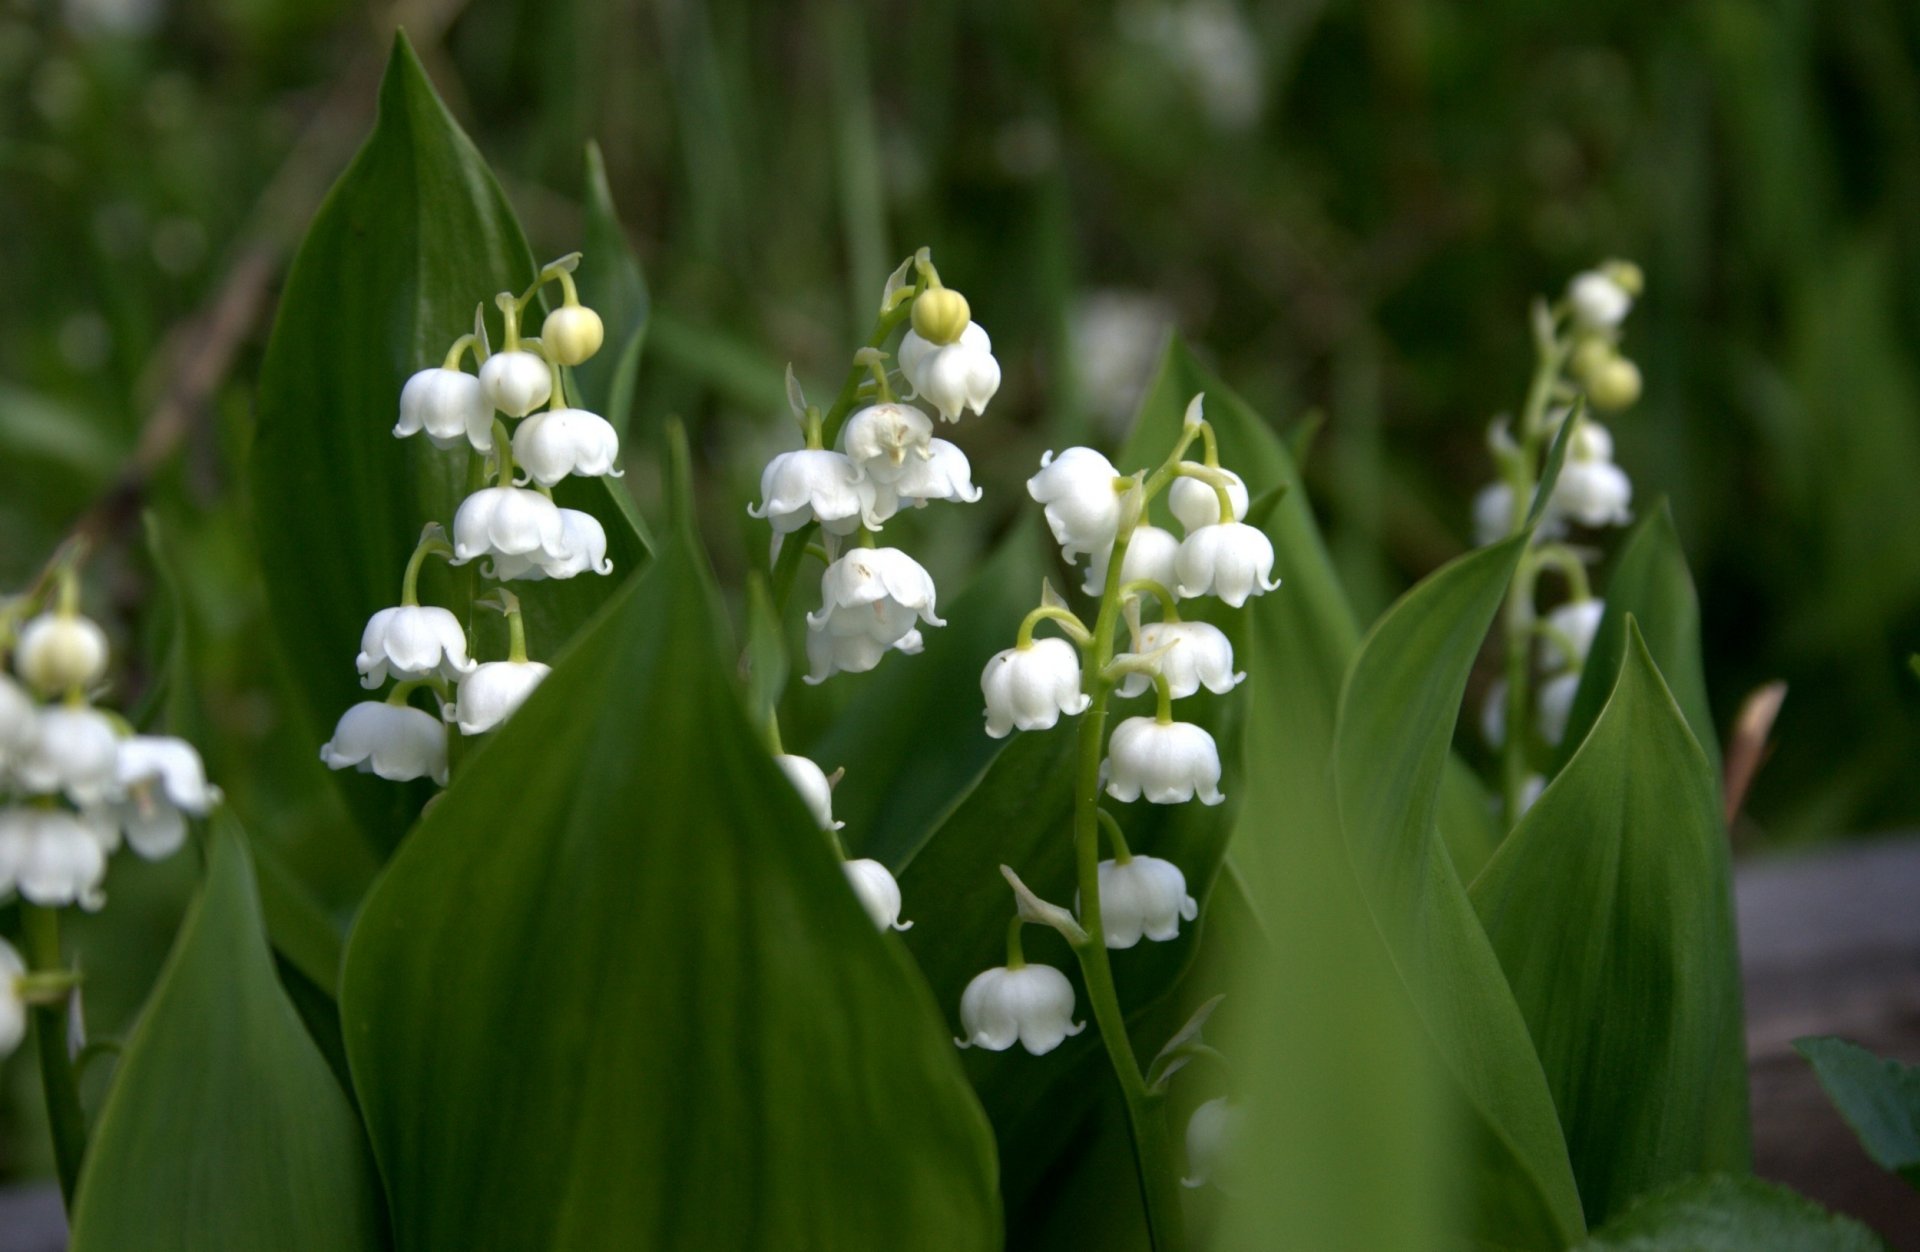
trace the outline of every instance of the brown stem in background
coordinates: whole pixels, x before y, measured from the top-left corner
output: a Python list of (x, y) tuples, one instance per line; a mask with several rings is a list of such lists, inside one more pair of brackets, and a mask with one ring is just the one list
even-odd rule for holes
[(1726, 822), (1730, 831), (1740, 813), (1755, 776), (1772, 751), (1767, 741), (1787, 693), (1787, 683), (1775, 680), (1759, 688), (1748, 696), (1732, 726), (1724, 763), (1724, 809)]

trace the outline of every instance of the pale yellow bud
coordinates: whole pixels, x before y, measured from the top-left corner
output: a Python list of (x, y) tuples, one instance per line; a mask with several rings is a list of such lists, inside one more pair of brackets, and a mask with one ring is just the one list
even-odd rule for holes
[(1587, 394), (1597, 409), (1613, 411), (1626, 408), (1637, 402), (1642, 390), (1642, 375), (1637, 365), (1627, 357), (1617, 355), (1586, 379)]
[(108, 660), (108, 647), (105, 634), (98, 625), (81, 615), (52, 612), (38, 616), (24, 626), (15, 648), (15, 668), (24, 680), (46, 697), (76, 689), (84, 690), (98, 683), (105, 673)]
[(1602, 272), (1630, 296), (1637, 298), (1643, 294), (1645, 285), (1644, 274), (1640, 266), (1630, 261), (1613, 259), (1603, 263), (1600, 268)]
[(1603, 337), (1587, 336), (1578, 341), (1569, 359), (1568, 371), (1573, 378), (1584, 381), (1589, 380), (1608, 367), (1618, 354), (1614, 346)]
[(570, 366), (579, 364), (591, 358), (601, 347), (604, 339), (604, 329), (601, 317), (591, 309), (580, 305), (563, 305), (548, 314), (543, 324), (541, 342), (545, 349), (558, 364)]
[(970, 307), (965, 297), (955, 290), (935, 286), (916, 297), (911, 310), (912, 329), (923, 339), (934, 346), (942, 346), (956, 342), (971, 321)]

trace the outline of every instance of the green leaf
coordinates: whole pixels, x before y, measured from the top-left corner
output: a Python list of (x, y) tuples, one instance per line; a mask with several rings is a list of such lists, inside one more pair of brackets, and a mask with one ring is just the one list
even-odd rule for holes
[(1833, 1037), (1809, 1037), (1796, 1040), (1794, 1046), (1812, 1065), (1828, 1095), (1858, 1135), (1869, 1155), (1884, 1168), (1897, 1173), (1911, 1185), (1920, 1188), (1920, 1068), (1877, 1056), (1853, 1043)]
[(771, 726), (789, 677), (789, 661), (779, 615), (773, 606), (766, 579), (756, 571), (750, 576), (747, 592), (746, 628), (747, 640), (744, 656), (747, 708), (756, 725)]
[(680, 519), (653, 568), (620, 592), (507, 725), (471, 758), (391, 862), (351, 937), (342, 997), (351, 1060), (402, 1249), (813, 1248), (995, 1248), (1001, 1235), (989, 1130), (965, 1084), (946, 1025), (893, 937), (879, 935), (849, 890), (837, 859), (742, 714), (724, 616), (692, 536), (681, 469)]
[(1577, 1252), (1883, 1252), (1885, 1243), (1856, 1220), (1829, 1212), (1794, 1191), (1749, 1177), (1710, 1176), (1691, 1179), (1645, 1199), (1624, 1215), (1578, 1246)]
[(1564, 1245), (1583, 1233), (1580, 1203), (1548, 1088), (1519, 1010), (1436, 829), (1439, 795), (1467, 675), (1528, 539), (1523, 535), (1464, 556), (1433, 574), (1400, 599), (1370, 632), (1347, 675), (1335, 737), (1334, 774), (1342, 830), (1362, 891), (1429, 1040), (1472, 1120), (1476, 1165), (1470, 1177), (1472, 1230), (1483, 1241), (1511, 1246)]
[(1599, 1226), (1648, 1192), (1698, 1173), (1745, 1171), (1749, 1166), (1745, 1045), (1727, 849), (1713, 774), (1649, 654), (1634, 619), (1629, 618), (1627, 653), (1611, 696), (1586, 742), (1520, 822), (1471, 889), (1471, 896), (1523, 1013), (1554, 1096), (1589, 1223)]
[[(468, 453), (438, 451), (419, 438), (396, 440), (391, 434), (402, 384), (416, 369), (439, 364), (448, 346), (472, 326), (475, 304), (530, 283), (536, 267), (518, 225), (482, 159), (445, 109), (402, 35), (383, 81), (376, 127), (317, 215), (289, 273), (262, 372), (251, 480), (255, 522), (277, 642), (300, 689), (315, 750), (342, 711), (364, 697), (352, 661), (365, 620), (376, 610), (397, 603), (405, 563), (426, 521), (449, 523), (467, 482)], [(606, 479), (562, 483), (558, 503), (594, 512), (606, 528), (615, 577), (584, 576), (540, 585), (524, 597), (531, 646), (549, 656), (644, 558), (645, 547)], [(337, 779), (374, 846), (392, 847), (428, 792), (350, 773)], [(466, 618), (474, 580), (466, 571), (433, 572), (428, 595)]]
[(1571, 710), (1560, 753), (1562, 763), (1570, 758), (1597, 719), (1627, 650), (1626, 622), (1629, 614), (1639, 622), (1652, 658), (1669, 686), (1717, 779), (1720, 771), (1720, 753), (1706, 689), (1700, 639), (1699, 603), (1668, 503), (1662, 500), (1635, 526), (1605, 586), (1606, 606)]
[(601, 316), (606, 336), (601, 352), (572, 371), (591, 409), (606, 418), (624, 436), (629, 429), (638, 371), (651, 308), (651, 299), (640, 264), (629, 243), (612, 198), (602, 155), (597, 142), (588, 142), (585, 159), (585, 192), (584, 261), (576, 276), (582, 301)]
[(224, 811), (213, 821), (205, 887), (184, 923), (147, 1008), (126, 1050), (90, 1146), (74, 1211), (72, 1247), (77, 1251), (268, 1248), (297, 1252), (355, 1252), (383, 1247), (378, 1188), (367, 1146), (349, 1103), (281, 988), (271, 962), (242, 832)]

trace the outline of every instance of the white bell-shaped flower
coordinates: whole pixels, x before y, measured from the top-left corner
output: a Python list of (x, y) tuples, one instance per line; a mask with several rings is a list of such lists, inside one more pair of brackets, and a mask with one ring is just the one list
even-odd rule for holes
[(30, 751), (37, 739), (38, 712), (34, 701), (25, 689), (4, 673), (0, 673), (0, 786), (4, 785), (14, 763)]
[[(1541, 665), (1547, 672), (1584, 666), (1604, 614), (1605, 602), (1597, 597), (1563, 603), (1547, 614), (1544, 622), (1551, 631), (1541, 637)], [(1575, 650), (1570, 657), (1561, 643), (1562, 638)]]
[(818, 449), (801, 449), (777, 454), (764, 469), (761, 482), (762, 502), (757, 510), (750, 504), (748, 516), (769, 521), (777, 537), (797, 531), (817, 520), (824, 529), (835, 534), (850, 534), (864, 522), (877, 527), (879, 519), (871, 517), (873, 489), (846, 453)]
[(870, 405), (852, 414), (842, 429), (839, 440), (840, 450), (866, 479), (880, 486), (892, 486), (909, 474), (917, 462), (923, 462), (931, 456), (932, 421), (920, 410), (910, 405), (889, 402)]
[(1054, 727), (1062, 714), (1077, 715), (1087, 710), (1091, 698), (1082, 691), (1079, 652), (1071, 642), (1054, 636), (1033, 639), (1028, 646), (1007, 649), (995, 654), (985, 665), (981, 678), (987, 733), (994, 738), (1006, 737), (1013, 729), (1038, 730)]
[(452, 564), (460, 565), (481, 557), (507, 557), (556, 558), (565, 554), (562, 516), (552, 500), (538, 491), (514, 486), (496, 486), (477, 490), (463, 500), (455, 513)]
[(27, 902), (50, 908), (77, 904), (95, 910), (104, 901), (100, 889), (105, 874), (107, 854), (117, 841), (117, 830), (98, 813), (78, 814), (65, 810), (18, 807), (0, 810), (0, 890), (11, 884)]
[(1536, 712), (1536, 727), (1542, 739), (1550, 745), (1558, 746), (1565, 735), (1571, 711), (1580, 681), (1580, 671), (1574, 670), (1549, 678), (1540, 685), (1537, 695)]
[(1567, 294), (1568, 304), (1575, 321), (1584, 329), (1604, 331), (1614, 329), (1622, 323), (1632, 307), (1633, 297), (1613, 276), (1599, 270), (1590, 270), (1577, 274), (1570, 280)]
[(845, 861), (842, 866), (850, 886), (877, 929), (905, 931), (913, 923), (900, 921), (902, 898), (898, 884), (891, 872), (878, 861), (863, 858)]
[(776, 754), (774, 758), (810, 812), (819, 828), (824, 831), (841, 829), (845, 823), (835, 821), (832, 814), (832, 781), (820, 766), (809, 758), (793, 754)]
[(967, 409), (981, 416), (1001, 383), (1001, 368), (992, 354), (990, 336), (975, 322), (969, 321), (956, 342), (935, 346), (912, 329), (905, 334), (897, 354), (899, 366), (916, 394), (931, 403), (945, 421), (957, 421)]
[(519, 418), (546, 404), (551, 397), (551, 371), (548, 362), (538, 355), (521, 349), (492, 354), (479, 369), (479, 380), (492, 407), (512, 417)]
[(27, 1008), (19, 986), (20, 980), (26, 971), (24, 963), (14, 948), (4, 940), (0, 938), (0, 1060), (9, 1055), (17, 1048), (24, 1038), (27, 1020)]
[(1496, 481), (1482, 488), (1476, 495), (1473, 502), (1473, 527), (1476, 546), (1488, 546), (1506, 537), (1512, 524), (1512, 487), (1504, 481)]
[(810, 685), (818, 685), (836, 673), (861, 673), (873, 670), (890, 650), (908, 655), (916, 655), (922, 650), (924, 642), (919, 630), (913, 630), (889, 645), (866, 635), (838, 635), (823, 631), (809, 630), (806, 643), (809, 671), (803, 680)]
[(121, 795), (108, 809), (134, 851), (149, 860), (170, 856), (185, 840), (188, 817), (205, 817), (222, 798), (221, 790), (208, 782), (200, 753), (188, 742), (174, 737), (133, 736), (119, 742), (117, 769)]
[[(886, 649), (903, 641), (920, 620), (937, 627), (946, 623), (936, 615), (936, 590), (930, 574), (907, 554), (893, 548), (855, 548), (831, 564), (822, 577), (822, 607), (806, 618), (811, 635), (836, 641), (831, 652), (817, 653), (812, 637), (809, 641), (809, 656), (814, 670), (807, 681), (819, 683), (836, 670), (856, 672), (874, 667)], [(820, 664), (823, 654), (831, 661), (825, 669)]]
[(447, 730), (442, 720), (414, 707), (367, 700), (352, 706), (340, 717), (331, 740), (320, 748), (320, 758), (331, 769), (354, 768), (394, 782), (427, 777), (444, 786), (447, 781)]
[(564, 579), (588, 572), (606, 576), (612, 572), (613, 564), (606, 554), (608, 542), (604, 527), (591, 513), (560, 507), (557, 511), (561, 521), (561, 542), (558, 554), (536, 551), (520, 556), (498, 555), (484, 569), (488, 576), (498, 581)]
[[(1167, 489), (1168, 507), (1185, 530), (1190, 532), (1201, 527), (1217, 524), (1221, 521), (1218, 493), (1212, 485), (1199, 479), (1183, 475), (1175, 478)], [(1221, 473), (1228, 479), (1228, 493), (1233, 512), (1232, 522), (1243, 521), (1249, 508), (1249, 493), (1244, 481), (1233, 471), (1222, 469)]]
[(1199, 1105), (1190, 1117), (1185, 1138), (1189, 1173), (1181, 1180), (1186, 1187), (1198, 1188), (1213, 1180), (1232, 1149), (1242, 1117), (1241, 1110), (1223, 1098), (1214, 1098)]
[(1592, 460), (1575, 460), (1570, 457), (1563, 467), (1551, 498), (1553, 511), (1588, 527), (1623, 525), (1631, 521), (1632, 484), (1624, 471), (1610, 461)]
[(1230, 606), (1240, 608), (1249, 597), (1272, 591), (1280, 586), (1280, 580), (1270, 578), (1275, 557), (1270, 539), (1258, 529), (1239, 521), (1198, 527), (1187, 534), (1176, 554), (1177, 594), (1185, 599), (1212, 593)]
[(104, 630), (91, 620), (79, 614), (50, 611), (34, 617), (22, 627), (14, 647), (15, 671), (32, 687), (47, 695), (95, 686), (105, 674), (109, 656), (108, 642)]
[(1515, 816), (1523, 815), (1533, 807), (1546, 788), (1548, 781), (1544, 775), (1535, 773), (1527, 775), (1522, 782), (1518, 798), (1518, 812)]
[(402, 439), (423, 432), (436, 448), (447, 449), (467, 445), (483, 453), (493, 451), (492, 428), (494, 408), (480, 379), (459, 369), (434, 367), (418, 371), (406, 381), (401, 393), (399, 417), (392, 434)]
[[(1144, 937), (1158, 942), (1177, 939), (1180, 920), (1193, 921), (1197, 916), (1197, 901), (1187, 893), (1184, 873), (1170, 861), (1150, 856), (1134, 856), (1125, 861), (1103, 860), (1097, 868), (1101, 911), (1106, 947), (1114, 949), (1132, 948)], [(1080, 902), (1076, 894), (1076, 909)]]
[(513, 459), (525, 476), (518, 480), (521, 484), (532, 482), (549, 488), (570, 476), (587, 477), (622, 476), (618, 464), (620, 452), (619, 435), (605, 418), (584, 409), (564, 408), (538, 412), (519, 425), (512, 437)]
[(970, 462), (963, 451), (949, 441), (936, 438), (930, 440), (927, 458), (910, 463), (906, 473), (889, 486), (876, 487), (876, 515), (883, 521), (904, 504), (922, 508), (930, 501), (973, 503), (978, 501), (984, 492), (972, 482)]
[(961, 1023), (966, 1036), (955, 1040), (962, 1048), (975, 1046), (994, 1051), (1005, 1051), (1018, 1041), (1033, 1055), (1043, 1055), (1085, 1028), (1085, 1022), (1072, 1022), (1075, 1000), (1072, 984), (1061, 971), (1048, 965), (1027, 964), (1015, 967), (995, 967), (974, 977), (963, 992), (960, 1008)]
[(1068, 562), (1080, 553), (1092, 554), (1109, 549), (1116, 538), (1121, 512), (1121, 495), (1114, 485), (1119, 472), (1105, 456), (1090, 447), (1069, 447), (1056, 455), (1050, 451), (1041, 458), (1041, 469), (1026, 484), (1031, 498), (1044, 506), (1045, 517)]
[[(1141, 524), (1135, 528), (1129, 540), (1121, 572), (1121, 585), (1138, 580), (1151, 580), (1172, 592), (1178, 580), (1175, 560), (1182, 541), (1168, 530), (1149, 524)], [(1110, 545), (1092, 555), (1082, 588), (1088, 596), (1100, 596), (1104, 590), (1112, 549)]]
[(1137, 716), (1123, 720), (1112, 733), (1102, 770), (1108, 796), (1127, 803), (1144, 797), (1152, 804), (1184, 803), (1198, 797), (1204, 805), (1217, 805), (1225, 799), (1218, 786), (1223, 771), (1217, 745), (1209, 732), (1195, 724), (1179, 722), (1162, 723), (1152, 716)]
[(1507, 685), (1504, 679), (1494, 679), (1488, 686), (1480, 710), (1479, 726), (1483, 737), (1488, 746), (1498, 751), (1505, 743)]
[[(1120, 654), (1116, 661), (1132, 660), (1159, 652), (1158, 671), (1167, 681), (1171, 698), (1180, 699), (1193, 695), (1202, 687), (1217, 694), (1225, 694), (1246, 678), (1245, 672), (1235, 672), (1232, 645), (1225, 633), (1207, 622), (1152, 622), (1141, 628), (1137, 652)], [(1116, 691), (1123, 697), (1137, 696), (1153, 689), (1152, 675), (1142, 672), (1126, 673)]]
[(455, 701), (444, 708), (443, 715), (446, 721), (457, 725), (462, 734), (472, 736), (492, 731), (515, 713), (552, 669), (542, 662), (507, 660), (480, 664), (459, 680)]
[(88, 707), (49, 707), (38, 712), (35, 742), (13, 765), (14, 779), (25, 792), (44, 795), (62, 793), (75, 804), (83, 807), (98, 804), (112, 797), (118, 789), (117, 766), (118, 736), (110, 719)]
[(382, 686), (389, 677), (407, 681), (438, 676), (454, 682), (475, 667), (468, 655), (466, 638), (458, 618), (450, 611), (436, 606), (404, 605), (379, 610), (366, 623), (356, 664), (364, 688), (373, 689)]

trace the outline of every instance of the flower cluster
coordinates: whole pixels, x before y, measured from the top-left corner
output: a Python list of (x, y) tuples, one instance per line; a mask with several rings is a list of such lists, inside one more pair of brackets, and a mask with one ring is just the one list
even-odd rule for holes
[[(423, 436), (436, 448), (465, 458), (470, 489), (453, 513), (451, 537), (438, 522), (426, 525), (405, 570), (399, 604), (373, 612), (363, 632), (356, 667), (367, 690), (395, 683), (384, 700), (365, 700), (345, 710), (319, 756), (332, 769), (352, 768), (398, 782), (426, 777), (443, 786), (448, 782), (448, 724), (469, 736), (490, 732), (513, 714), (550, 671), (546, 664), (529, 659), (519, 598), (504, 585), (472, 603), (505, 613), (509, 637), (507, 658), (480, 662), (471, 656), (466, 628), (455, 611), (419, 603), (419, 580), (425, 560), (437, 556), (458, 567), (476, 562), (482, 575), (500, 584), (610, 574), (605, 527), (590, 513), (555, 505), (551, 488), (568, 477), (619, 476), (618, 432), (603, 417), (568, 403), (563, 367), (580, 364), (598, 352), (605, 334), (599, 315), (580, 303), (572, 274), (580, 259), (576, 252), (543, 268), (526, 293), (496, 296), (505, 332), (501, 351), (491, 351), (482, 307), (476, 311), (475, 330), (453, 342), (440, 365), (421, 369), (404, 382), (395, 437)], [(539, 338), (522, 338), (520, 323), (530, 303), (550, 281), (560, 284), (564, 302), (546, 315)], [(413, 706), (410, 697), (420, 689), (433, 693), (437, 713)], [(469, 351), (477, 364), (475, 374), (460, 368)]]
[[(76, 905), (93, 912), (104, 905), (103, 884), (109, 856), (123, 845), (150, 861), (170, 856), (185, 843), (189, 819), (207, 816), (222, 796), (208, 781), (199, 752), (182, 738), (137, 734), (120, 715), (93, 702), (103, 688), (111, 658), (105, 631), (78, 611), (78, 576), (69, 562), (57, 567), (58, 590), (51, 605), (40, 606), (32, 595), (0, 604), (0, 654), (10, 650), (14, 677), (0, 671), (0, 898), (15, 892), (24, 903), (46, 909)], [(16, 1046), (24, 1028), (22, 964), (13, 949), (0, 942), (0, 1056)]]
[[(1220, 804), (1222, 765), (1217, 743), (1203, 726), (1174, 719), (1174, 702), (1205, 690), (1224, 695), (1242, 681), (1227, 634), (1207, 622), (1182, 620), (1180, 603), (1210, 595), (1235, 608), (1276, 587), (1272, 542), (1246, 520), (1250, 497), (1241, 477), (1220, 465), (1214, 434), (1197, 395), (1189, 406), (1178, 443), (1159, 469), (1123, 475), (1103, 453), (1081, 446), (1046, 455), (1028, 485), (1067, 561), (1088, 557), (1087, 594), (1100, 597), (1099, 613), (1091, 629), (1050, 587), (1022, 624), (1013, 645), (990, 658), (981, 679), (988, 735), (1050, 729), (1064, 716), (1079, 717), (1089, 766), (1105, 744), (1097, 772), (1106, 796), (1121, 802)], [(977, 975), (961, 998), (962, 1045), (1002, 1050), (1019, 1041), (1033, 1054), (1048, 1052), (1073, 1032), (1073, 987), (1058, 970), (1024, 962), (1017, 933), (1022, 920), (1055, 925), (1081, 950), (1095, 934), (1106, 949), (1177, 938), (1181, 920), (1193, 921), (1198, 911), (1180, 867), (1160, 858), (1132, 853), (1113, 814), (1091, 808), (1075, 817), (1087, 839), (1103, 827), (1114, 852), (1081, 887), (1074, 914), (1025, 899), (1010, 936), (1008, 964)], [(1156, 712), (1126, 718), (1104, 737), (1108, 701), (1142, 696), (1156, 693)], [(1163, 492), (1183, 534), (1177, 535), (1148, 521), (1149, 504)], [(1118, 623), (1126, 617), (1131, 648), (1115, 652)], [(1065, 637), (1035, 638), (1035, 629), (1050, 621)], [(1203, 441), (1203, 461), (1184, 459), (1195, 440)], [(1141, 624), (1142, 606), (1156, 606), (1159, 620)]]
[[(1583, 668), (1604, 613), (1604, 603), (1592, 594), (1587, 566), (1596, 553), (1565, 541), (1575, 527), (1597, 530), (1631, 522), (1632, 483), (1616, 462), (1609, 429), (1584, 415), (1574, 417), (1576, 404), (1607, 412), (1631, 406), (1642, 392), (1641, 371), (1619, 349), (1623, 323), (1645, 283), (1640, 268), (1626, 261), (1610, 261), (1574, 277), (1560, 302), (1538, 302), (1533, 316), (1537, 366), (1517, 431), (1501, 418), (1489, 427), (1489, 443), (1501, 477), (1475, 497), (1474, 526), (1477, 543), (1493, 543), (1523, 528), (1548, 447), (1573, 420), (1565, 460), (1515, 581), (1506, 621), (1510, 634), (1505, 675), (1489, 685), (1481, 717), (1482, 734), (1503, 759), (1503, 788), (1510, 818), (1523, 813), (1546, 787), (1545, 776), (1534, 767), (1544, 750), (1558, 749), (1564, 737)], [(1535, 603), (1540, 573), (1559, 572), (1567, 587), (1567, 598), (1542, 616)]]

